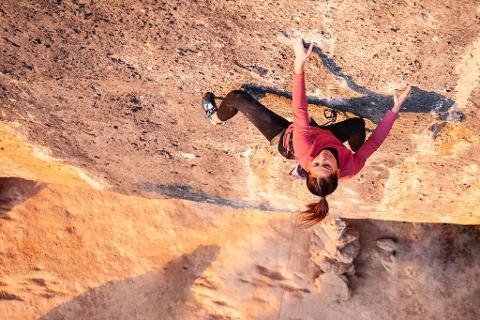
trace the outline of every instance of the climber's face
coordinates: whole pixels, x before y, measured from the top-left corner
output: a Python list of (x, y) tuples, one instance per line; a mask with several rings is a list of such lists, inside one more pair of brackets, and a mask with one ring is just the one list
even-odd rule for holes
[(339, 176), (338, 164), (335, 157), (330, 150), (324, 149), (320, 153), (317, 157), (314, 158), (309, 169), (308, 170), (310, 174), (314, 177), (318, 178), (327, 177), (335, 173)]

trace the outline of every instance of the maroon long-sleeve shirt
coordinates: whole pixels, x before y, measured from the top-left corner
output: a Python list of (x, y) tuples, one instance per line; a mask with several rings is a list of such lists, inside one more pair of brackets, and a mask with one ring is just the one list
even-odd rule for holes
[(282, 142), (286, 150), (291, 149), (290, 142), (290, 135), (293, 134), (293, 147), (296, 161), (304, 168), (308, 171), (313, 160), (323, 149), (330, 148), (337, 150), (339, 163), (340, 177), (350, 177), (358, 173), (364, 166), (366, 161), (380, 146), (388, 135), (395, 120), (397, 113), (389, 110), (374, 131), (357, 152), (354, 153), (350, 150), (328, 130), (316, 127), (310, 125), (310, 118), (308, 114), (308, 105), (306, 96), (305, 79), (303, 74), (298, 75), (294, 73), (293, 78), (292, 100), (293, 114), (293, 124), (289, 126), (286, 131)]

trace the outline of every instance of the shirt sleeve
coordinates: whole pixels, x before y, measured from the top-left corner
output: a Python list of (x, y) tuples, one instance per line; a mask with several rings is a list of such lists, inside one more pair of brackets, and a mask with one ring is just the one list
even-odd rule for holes
[(293, 112), (293, 118), (294, 128), (298, 130), (305, 129), (309, 127), (310, 119), (308, 113), (308, 106), (306, 97), (306, 93), (305, 78), (303, 73), (301, 74), (293, 74), (292, 104)]
[[(314, 141), (314, 137), (311, 133), (310, 126), (310, 119), (308, 113), (308, 105), (306, 95), (305, 80), (303, 72), (302, 74), (294, 74), (293, 77), (292, 102), (293, 116), (293, 142), (296, 160), (304, 159)], [(304, 165), (307, 165), (303, 162), (300, 162)]]
[(382, 144), (389, 133), (398, 114), (390, 110), (389, 110), (373, 132), (370, 136), (360, 148), (353, 156), (354, 160), (354, 173), (352, 174), (357, 174), (364, 166), (366, 161)]

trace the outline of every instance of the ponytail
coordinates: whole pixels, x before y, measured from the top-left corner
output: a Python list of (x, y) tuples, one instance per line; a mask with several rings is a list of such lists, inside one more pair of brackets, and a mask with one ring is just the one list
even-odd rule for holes
[(322, 198), (316, 203), (312, 203), (308, 204), (306, 210), (301, 212), (301, 220), (300, 227), (304, 228), (308, 228), (320, 222), (328, 215), (329, 209), (328, 203), (326, 199), (326, 195), (331, 194), (337, 188), (338, 184), (338, 177), (336, 173), (329, 176), (320, 178), (311, 176), (307, 171), (307, 177), (306, 181), (307, 187), (311, 193)]
[(305, 229), (311, 227), (316, 224), (320, 222), (328, 215), (329, 207), (325, 197), (322, 197), (319, 202), (307, 204), (307, 209), (301, 213), (301, 218), (300, 227)]

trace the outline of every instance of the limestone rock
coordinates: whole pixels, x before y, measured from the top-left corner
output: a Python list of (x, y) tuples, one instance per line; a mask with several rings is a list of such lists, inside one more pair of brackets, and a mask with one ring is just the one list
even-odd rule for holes
[(387, 259), (383, 259), (383, 258), (380, 260), (381, 264), (386, 271), (391, 274), (393, 273), (393, 270), (392, 265), (393, 265), (391, 261)]
[(387, 252), (392, 252), (396, 250), (397, 246), (396, 242), (392, 239), (388, 238), (380, 238), (382, 239), (378, 239), (376, 242), (377, 247)]
[(343, 235), (347, 228), (347, 223), (343, 220), (339, 218), (335, 217), (327, 217), (318, 228), (314, 229), (316, 230), (314, 231), (323, 230), (329, 238), (333, 241), (337, 241), (342, 238)]
[(325, 246), (322, 240), (314, 235), (312, 235), (310, 242), (310, 252), (312, 256), (318, 255), (325, 250)]
[(336, 254), (338, 246), (342, 244), (337, 240), (339, 239), (332, 239), (325, 231), (321, 226), (320, 226), (315, 229), (314, 228), (314, 233), (312, 236), (312, 242), (315, 241), (320, 241), (322, 244), (322, 249), (327, 251), (329, 255), (333, 256)]
[(353, 264), (349, 264), (343, 263), (325, 256), (321, 256), (320, 258), (313, 262), (321, 269), (321, 271), (325, 273), (332, 272), (338, 275), (346, 274), (352, 277), (355, 273), (355, 268)]
[(391, 274), (395, 273), (397, 260), (394, 254), (389, 254), (391, 255), (387, 258), (381, 258), (380, 261), (381, 264), (386, 271)]
[(311, 239), (310, 253), (312, 262), (324, 273), (315, 279), (315, 285), (328, 301), (347, 301), (350, 297), (350, 293), (347, 276), (355, 276), (355, 268), (353, 261), (359, 253), (360, 248), (359, 233), (358, 231), (348, 227), (347, 222), (338, 218), (330, 217), (322, 224), (315, 226)]
[(332, 272), (338, 275), (346, 274), (350, 275), (354, 275), (355, 269), (352, 263), (359, 253), (360, 248), (359, 235), (358, 231), (348, 227), (346, 222), (338, 218), (331, 217), (321, 224), (316, 226), (312, 235), (310, 249), (311, 259), (315, 265), (319, 267), (322, 272)]
[(341, 249), (337, 251), (337, 255), (336, 256), (337, 260), (343, 263), (349, 264), (353, 263), (353, 261), (357, 256), (359, 253), (360, 248), (360, 244), (358, 240), (350, 243)]
[(359, 231), (350, 227), (348, 227), (344, 233), (343, 237), (341, 238), (343, 246), (351, 242), (358, 240), (360, 236)]
[(323, 249), (327, 252), (329, 256), (333, 258), (339, 255), (339, 250), (345, 247), (349, 244), (356, 241), (358, 242), (359, 235), (358, 231), (347, 227), (347, 223), (341, 219), (337, 218), (329, 218), (326, 222), (316, 226), (312, 238), (312, 250), (317, 250), (320, 248), (318, 242), (320, 240)]
[(339, 276), (332, 272), (329, 272), (322, 275), (316, 279), (315, 284), (317, 288), (327, 300), (334, 302), (335, 301), (348, 301), (351, 295), (350, 290), (348, 286), (348, 281), (347, 277), (343, 276)]

